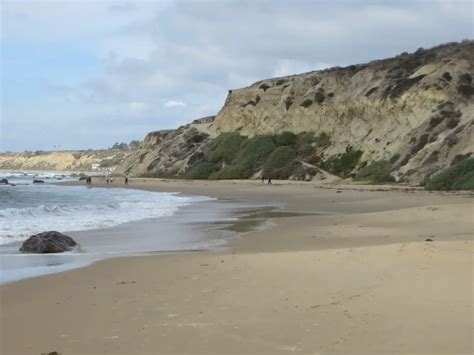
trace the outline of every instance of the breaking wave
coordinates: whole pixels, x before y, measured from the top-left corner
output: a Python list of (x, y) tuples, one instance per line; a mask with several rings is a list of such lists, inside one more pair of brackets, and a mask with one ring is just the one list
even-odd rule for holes
[(179, 208), (195, 202), (208, 200), (208, 197), (186, 197), (171, 193), (152, 192), (119, 188), (105, 189), (96, 188), (91, 189), (81, 186), (70, 187), (53, 185), (36, 186), (31, 184), (23, 186), (15, 186), (0, 189), (0, 244), (4, 244), (23, 240), (35, 233), (51, 230), (57, 230), (62, 232), (105, 228), (129, 222), (150, 218), (164, 217), (173, 215)]

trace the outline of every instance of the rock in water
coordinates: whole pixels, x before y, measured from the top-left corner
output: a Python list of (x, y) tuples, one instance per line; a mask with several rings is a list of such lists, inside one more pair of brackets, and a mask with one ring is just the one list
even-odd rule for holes
[(24, 253), (61, 253), (70, 250), (78, 244), (70, 237), (56, 231), (48, 231), (46, 232), (40, 233), (32, 236), (25, 241), (23, 243), (19, 250)]
[(33, 183), (37, 184), (35, 183), (45, 183), (45, 181), (44, 180), (34, 179), (33, 182)]
[(9, 184), (8, 180), (5, 178), (4, 178), (0, 180), (0, 184)]

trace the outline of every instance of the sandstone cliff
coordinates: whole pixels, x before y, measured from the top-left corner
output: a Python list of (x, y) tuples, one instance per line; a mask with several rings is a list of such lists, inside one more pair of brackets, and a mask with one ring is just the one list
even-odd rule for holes
[[(230, 91), (224, 105), (216, 117), (209, 116), (174, 130), (151, 132), (137, 149), (120, 154), (108, 151), (98, 156), (96, 152), (59, 152), (35, 155), (0, 155), (0, 168), (7, 169), (89, 170), (92, 163), (116, 163), (118, 172), (133, 176), (182, 177), (199, 163), (210, 172), (228, 167), (226, 174), (233, 171), (242, 173), (242, 169), (229, 169), (236, 162), (210, 160), (208, 154), (215, 147), (215, 137), (222, 133), (237, 132), (244, 136), (273, 135), (288, 131), (296, 133), (314, 132), (314, 139), (301, 134), (297, 136), (308, 143), (302, 153), (297, 151), (293, 166), (298, 168), (298, 176), (323, 178), (329, 176), (319, 168), (329, 169), (333, 174), (339, 174), (334, 167), (345, 163), (343, 177), (353, 176), (374, 162), (397, 181), (418, 183), (456, 162), (471, 157), (474, 152), (474, 88), (472, 80), (474, 73), (474, 41), (442, 45), (428, 50), (421, 49), (411, 54), (403, 53), (393, 58), (341, 68), (334, 68), (297, 75), (259, 81), (246, 88)], [(258, 160), (246, 175), (256, 177), (262, 172), (263, 162)], [(259, 142), (253, 142), (256, 151)]]
[(121, 173), (134, 176), (165, 177), (176, 177), (181, 175), (191, 166), (202, 159), (207, 152), (212, 141), (212, 132), (205, 131), (206, 124), (191, 124), (179, 128), (175, 130), (159, 131), (149, 133), (145, 138), (143, 142), (138, 149), (125, 159), (118, 169)]
[(419, 182), (431, 174), (450, 165), (453, 160), (471, 155), (474, 150), (473, 134), (474, 90), (472, 79), (474, 75), (474, 44), (470, 41), (448, 44), (427, 50), (421, 49), (412, 54), (404, 53), (394, 58), (341, 68), (335, 68), (303, 74), (260, 81), (246, 88), (230, 91), (225, 103), (211, 127), (218, 132), (238, 131), (245, 135), (268, 134), (286, 131), (300, 132), (304, 131), (325, 132), (330, 135), (332, 144), (324, 151), (323, 159), (342, 153), (349, 147), (362, 151), (361, 163), (386, 159), (393, 163), (393, 175), (399, 180)]

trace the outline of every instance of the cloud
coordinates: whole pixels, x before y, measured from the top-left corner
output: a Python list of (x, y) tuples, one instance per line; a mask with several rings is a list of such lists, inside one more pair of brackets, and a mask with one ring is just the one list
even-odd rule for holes
[(166, 102), (165, 102), (163, 106), (166, 108), (183, 107), (187, 106), (186, 105), (185, 103), (181, 101), (170, 100)]
[[(79, 147), (86, 142), (91, 147), (91, 137), (69, 135), (61, 130), (74, 130), (79, 121), (83, 131), (94, 131), (100, 145), (108, 146), (118, 140), (136, 139), (152, 130), (177, 127), (196, 118), (217, 113), (224, 102), (228, 90), (246, 86), (258, 80), (330, 67), (365, 62), (447, 42), (472, 37), (472, 0), (388, 0), (384, 1), (362, 0), (329, 1), (297, 0), (229, 0), (103, 1), (37, 1), (7, 0), (2, 2), (2, 83), (3, 87), (1, 149), (41, 149), (49, 147), (49, 141), (61, 136), (69, 138), (61, 146)], [(33, 136), (15, 122), (20, 122), (34, 132), (54, 125), (55, 130), (45, 130), (43, 135)]]

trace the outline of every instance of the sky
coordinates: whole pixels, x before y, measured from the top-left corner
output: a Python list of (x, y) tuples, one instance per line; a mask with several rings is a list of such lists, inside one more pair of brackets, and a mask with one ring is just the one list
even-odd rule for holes
[(216, 114), (224, 103), (228, 90), (247, 86), (258, 80), (332, 67), (361, 63), (447, 42), (473, 38), (473, 0), (326, 0), (212, 0), (112, 1), (66, 0), (46, 1), (0, 0), (1, 84), (0, 151), (8, 151), (106, 148), (117, 142), (141, 139), (150, 131), (174, 128), (200, 117)]

